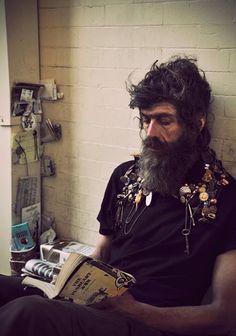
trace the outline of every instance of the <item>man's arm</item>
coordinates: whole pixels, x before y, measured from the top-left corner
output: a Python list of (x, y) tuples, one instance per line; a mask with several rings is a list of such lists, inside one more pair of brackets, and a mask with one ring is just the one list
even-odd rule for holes
[(206, 305), (185, 307), (171, 307), (161, 308), (135, 301), (131, 295), (125, 293), (124, 295), (106, 300), (100, 308), (116, 311), (124, 312), (158, 330), (171, 332), (184, 335), (204, 335), (218, 335), (226, 334), (231, 330), (236, 328), (236, 250), (232, 250), (219, 256), (216, 261), (212, 283), (213, 295), (212, 302)]
[(104, 262), (107, 262), (109, 258), (111, 245), (112, 237), (113, 236), (109, 236), (99, 235), (99, 237), (96, 245), (95, 250), (92, 254), (91, 257), (98, 259)]

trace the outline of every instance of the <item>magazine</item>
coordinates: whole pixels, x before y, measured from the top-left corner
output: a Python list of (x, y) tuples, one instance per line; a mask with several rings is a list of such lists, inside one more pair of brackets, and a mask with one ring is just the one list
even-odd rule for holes
[(18, 251), (23, 251), (32, 248), (35, 244), (33, 240), (30, 232), (29, 227), (27, 222), (23, 223), (21, 223), (12, 225), (12, 249)]
[(54, 282), (61, 269), (62, 265), (53, 263), (39, 259), (29, 259), (25, 264), (23, 269), (22, 267), (22, 274), (20, 275), (24, 276), (28, 275), (32, 277), (38, 278), (44, 281), (49, 282)]
[(94, 252), (95, 248), (91, 246), (83, 244), (79, 242), (68, 240), (61, 240), (51, 243), (40, 244), (40, 257), (42, 260), (46, 260), (51, 262), (54, 263), (64, 263), (65, 261), (69, 256), (71, 252), (76, 252), (80, 254), (82, 254), (86, 256), (89, 256)]
[(25, 285), (32, 286), (41, 289), (46, 295), (50, 299), (57, 297), (67, 299), (76, 303), (88, 305), (98, 302), (108, 297), (113, 297), (122, 294), (131, 286), (135, 283), (135, 278), (131, 275), (101, 261), (83, 255), (75, 252), (72, 252), (63, 264), (59, 273), (52, 282), (46, 282), (31, 276), (26, 276), (22, 283)]

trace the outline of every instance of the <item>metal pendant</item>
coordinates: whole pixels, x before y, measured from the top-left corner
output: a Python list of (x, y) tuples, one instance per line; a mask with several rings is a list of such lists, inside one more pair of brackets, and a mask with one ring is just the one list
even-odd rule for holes
[(146, 206), (150, 206), (152, 199), (152, 192), (150, 192), (146, 197)]
[(180, 196), (184, 196), (188, 194), (191, 194), (191, 190), (189, 186), (187, 185), (185, 185), (181, 187), (179, 191)]
[(208, 200), (209, 196), (207, 192), (201, 192), (199, 195), (199, 199), (204, 202)]
[(142, 190), (139, 190), (135, 197), (136, 211), (138, 207), (138, 206), (141, 201), (142, 197)]

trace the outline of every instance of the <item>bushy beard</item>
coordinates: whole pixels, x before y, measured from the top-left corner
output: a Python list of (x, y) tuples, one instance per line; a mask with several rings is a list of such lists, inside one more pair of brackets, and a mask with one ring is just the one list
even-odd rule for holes
[(142, 141), (142, 153), (139, 161), (140, 175), (143, 180), (143, 188), (148, 192), (157, 192), (164, 196), (176, 194), (179, 189), (184, 182), (187, 171), (191, 168), (199, 156), (199, 152), (197, 145), (196, 137), (192, 136), (182, 135), (178, 140), (172, 143), (163, 143), (156, 137), (148, 137)]

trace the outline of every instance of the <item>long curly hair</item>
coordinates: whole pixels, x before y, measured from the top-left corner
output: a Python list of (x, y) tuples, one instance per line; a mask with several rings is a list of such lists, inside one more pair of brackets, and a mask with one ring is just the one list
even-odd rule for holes
[[(204, 117), (206, 122), (198, 137), (198, 142), (201, 150), (207, 149), (210, 142), (211, 138), (207, 122), (207, 118), (209, 114), (209, 109), (211, 98), (211, 88), (205, 77), (205, 73), (196, 66), (196, 59), (187, 57), (177, 57), (172, 58), (168, 62), (158, 65), (158, 60), (154, 62), (150, 69), (142, 80), (136, 85), (129, 82), (127, 88), (131, 98), (129, 106), (133, 109), (138, 108), (140, 112), (143, 109), (149, 109), (155, 106), (155, 104), (163, 102), (168, 102), (174, 105), (177, 111), (177, 117), (187, 131), (199, 131), (201, 124), (201, 118)], [(140, 128), (143, 129), (142, 121), (140, 118)]]

